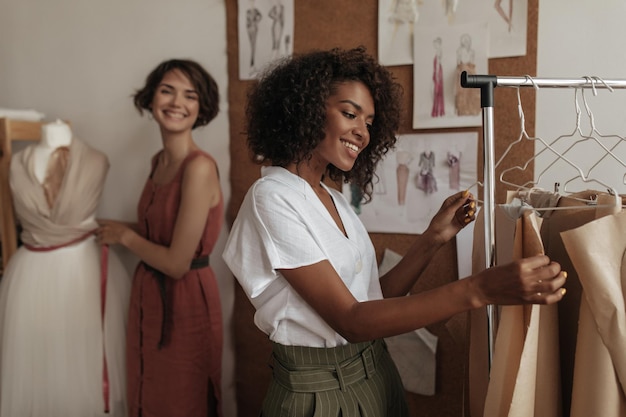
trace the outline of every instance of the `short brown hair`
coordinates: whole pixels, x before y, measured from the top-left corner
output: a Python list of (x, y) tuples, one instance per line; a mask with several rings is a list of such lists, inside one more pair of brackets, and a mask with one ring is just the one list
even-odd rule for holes
[(136, 91), (133, 97), (134, 105), (142, 115), (144, 110), (152, 111), (151, 107), (155, 92), (158, 86), (161, 82), (165, 74), (176, 69), (180, 70), (191, 82), (198, 94), (199, 102), (199, 114), (192, 128), (206, 125), (215, 118), (219, 111), (219, 90), (216, 82), (210, 74), (199, 64), (193, 60), (185, 59), (171, 59), (161, 63), (147, 76), (144, 87)]

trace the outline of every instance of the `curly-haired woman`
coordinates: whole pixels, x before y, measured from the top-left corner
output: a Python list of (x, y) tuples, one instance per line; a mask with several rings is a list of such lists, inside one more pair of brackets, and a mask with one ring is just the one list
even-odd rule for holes
[(395, 144), (400, 115), (401, 89), (391, 74), (362, 49), (316, 51), (283, 60), (267, 71), (250, 93), (247, 111), (248, 144), (256, 160), (265, 163), (261, 177), (249, 190), (234, 222), (223, 257), (256, 308), (255, 323), (272, 340), (273, 376), (262, 410), (262, 416), (408, 416), (402, 383), (382, 338), (404, 333), (490, 303), (553, 303), (562, 299), (565, 278), (559, 266), (543, 255), (488, 269), (477, 275), (422, 293), (407, 295), (438, 249), (475, 218), (475, 202), (467, 190), (448, 197), (423, 234), (418, 236), (400, 263), (379, 279), (374, 247), (367, 232), (342, 193), (324, 183), (324, 178), (359, 186), (366, 201), (371, 198), (375, 166)]

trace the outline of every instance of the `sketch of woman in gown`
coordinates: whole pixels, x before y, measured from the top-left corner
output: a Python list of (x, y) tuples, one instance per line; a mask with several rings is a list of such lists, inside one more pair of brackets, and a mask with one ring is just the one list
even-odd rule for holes
[(23, 228), (20, 237), (23, 244), (10, 259), (0, 285), (0, 416), (5, 417), (25, 416), (34, 417), (76, 417), (95, 416), (122, 417), (126, 415), (125, 354), (125, 330), (130, 286), (129, 273), (113, 252), (108, 252), (108, 260), (91, 233), (97, 226), (95, 215), (109, 164), (106, 156), (74, 137), (69, 145), (58, 148), (51, 152), (44, 167), (46, 175), (42, 182), (34, 170), (38, 144), (29, 146), (13, 155), (10, 167), (10, 183), (17, 218)]
[(273, 5), (269, 12), (269, 16), (273, 21), (271, 28), (272, 34), (272, 56), (275, 58), (280, 55), (280, 48), (284, 27), (284, 5), (279, 2), (277, 4)]
[(258, 31), (258, 25), (262, 18), (262, 15), (259, 10), (253, 6), (246, 11), (246, 27), (249, 39), (251, 49), (250, 54), (250, 67), (254, 69), (255, 63), (256, 45), (257, 41)]
[(433, 151), (425, 151), (420, 154), (420, 159), (419, 164), (420, 170), (415, 179), (415, 184), (417, 188), (423, 191), (428, 195), (437, 191), (437, 182), (434, 175), (435, 161), (435, 155)]
[(502, 6), (502, 0), (496, 0), (494, 6), (494, 7), (499, 15), (506, 23), (508, 27), (508, 31), (511, 32), (512, 28), (513, 10), (513, 0), (508, 0), (508, 12), (507, 14)]
[(445, 14), (448, 18), (448, 22), (451, 23), (454, 21), (456, 15), (456, 11), (458, 6), (458, 0), (444, 0)]
[(419, 14), (416, 0), (394, 0), (391, 9), (389, 20), (394, 26), (392, 38), (394, 38), (399, 26), (405, 24), (409, 25), (411, 33), (413, 32), (413, 25), (418, 19)]
[(443, 68), (442, 65), (442, 39), (438, 37), (432, 42), (435, 49), (435, 53), (433, 61), (433, 72), (432, 76), (433, 86), (433, 101), (431, 113), (431, 117), (440, 117), (445, 115), (444, 94)]
[(399, 206), (404, 206), (406, 202), (406, 197), (409, 174), (410, 170), (409, 165), (413, 159), (413, 155), (409, 151), (403, 150), (398, 150), (396, 153), (397, 168), (396, 169), (397, 191), (397, 202)]
[(449, 168), (449, 188), (452, 190), (460, 190), (460, 166), (461, 152), (447, 151), (447, 164)]
[(466, 33), (460, 36), (460, 44), (457, 50), (456, 88), (455, 95), (455, 108), (457, 116), (472, 115), (477, 115), (481, 112), (480, 101), (480, 90), (475, 88), (464, 88), (460, 85), (461, 73), (464, 71), (471, 75), (476, 73), (475, 57), (475, 52), (472, 48), (472, 40), (469, 34)]

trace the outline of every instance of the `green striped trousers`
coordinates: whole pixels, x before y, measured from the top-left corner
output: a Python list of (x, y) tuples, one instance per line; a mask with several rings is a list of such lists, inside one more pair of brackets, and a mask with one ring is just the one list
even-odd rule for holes
[(408, 417), (409, 412), (401, 379), (383, 340), (351, 344), (332, 348), (316, 348), (297, 346), (289, 346), (273, 343), (272, 362), (273, 377), (263, 404), (261, 417)]

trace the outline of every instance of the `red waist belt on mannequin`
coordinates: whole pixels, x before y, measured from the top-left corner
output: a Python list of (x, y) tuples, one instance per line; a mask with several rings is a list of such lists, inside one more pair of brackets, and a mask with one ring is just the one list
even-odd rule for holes
[[(103, 334), (104, 336), (105, 304), (106, 306), (106, 293), (108, 269), (108, 245), (101, 245), (100, 287), (101, 293), (101, 313), (103, 329)], [(26, 244), (22, 245), (28, 250), (36, 252), (46, 252), (55, 250), (73, 245), (83, 241), (93, 234), (96, 230), (90, 231), (79, 237), (68, 242), (57, 245), (44, 247), (38, 247)], [(104, 410), (105, 414), (109, 412), (109, 400), (110, 390), (108, 376), (108, 371), (103, 337), (103, 388)]]

